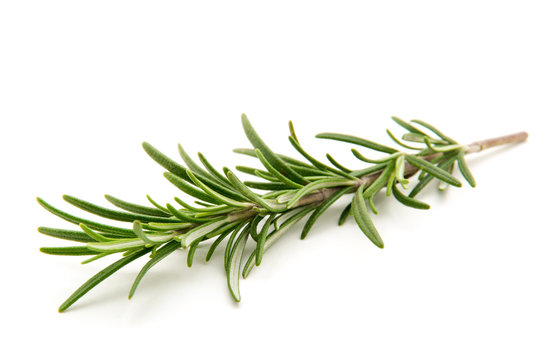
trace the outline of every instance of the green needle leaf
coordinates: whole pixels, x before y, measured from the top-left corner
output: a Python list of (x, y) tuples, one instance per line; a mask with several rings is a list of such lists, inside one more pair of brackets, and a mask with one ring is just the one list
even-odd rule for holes
[(147, 154), (160, 165), (168, 171), (187, 181), (190, 181), (189, 177), (186, 174), (186, 168), (182, 166), (165, 155), (145, 141), (142, 145)]
[(242, 114), (242, 122), (244, 130), (248, 139), (256, 149), (260, 151), (267, 162), (279, 172), (287, 178), (296, 183), (301, 184), (306, 184), (307, 182), (304, 178), (291, 169), (288, 164), (275, 154), (263, 141), (258, 135), (252, 126), (245, 114)]
[(349, 187), (345, 188), (340, 190), (336, 192), (330, 197), (317, 207), (313, 212), (305, 224), (300, 237), (303, 239), (305, 238), (312, 227), (320, 216), (334, 203), (341, 197), (353, 189)]
[(202, 189), (206, 193), (220, 202), (227, 205), (235, 207), (247, 207), (251, 204), (241, 202), (227, 197), (213, 190), (200, 181), (192, 172), (188, 170), (188, 175), (194, 183)]
[(340, 170), (347, 173), (351, 173), (353, 171), (347, 168), (342, 165), (336, 160), (328, 153), (327, 152), (326, 157), (330, 162), (331, 164)]
[(374, 142), (372, 141), (353, 136), (349, 135), (340, 134), (334, 133), (321, 133), (315, 136), (318, 138), (327, 139), (333, 140), (350, 143), (358, 145), (372, 149), (378, 151), (392, 154), (398, 151), (397, 150)]
[(199, 152), (198, 155), (199, 159), (211, 175), (213, 175), (219, 181), (224, 185), (229, 186), (234, 190), (234, 189), (229, 182), (227, 178), (223, 176), (220, 172), (216, 170), (204, 156), (203, 154)]
[(303, 188), (297, 191), (287, 204), (287, 208), (293, 208), (300, 199), (305, 196), (313, 192), (321, 189), (333, 187), (348, 186), (352, 186), (356, 184), (353, 180), (349, 180), (336, 178), (329, 178), (315, 181), (307, 185)]
[[(82, 229), (84, 233), (90, 237), (96, 242), (108, 242), (116, 240), (116, 238), (109, 238), (105, 236), (94, 231), (84, 224), (80, 224), (80, 228)], [(123, 240), (126, 238), (122, 238)]]
[(193, 223), (193, 224), (198, 223), (205, 223), (209, 221), (207, 219), (199, 218), (190, 215), (185, 211), (181, 211), (175, 208), (170, 204), (167, 203), (167, 209), (178, 219), (184, 222)]
[(270, 177), (268, 178), (273, 177), (273, 175), (264, 170), (254, 168), (245, 166), (236, 166), (235, 169), (243, 173), (244, 173), (258, 177), (260, 177), (261, 176), (255, 173), (259, 171), (261, 174), (265, 174), (265, 176)]
[(98, 253), (98, 254), (91, 257), (81, 262), (82, 265), (87, 264), (102, 258), (108, 256), (112, 254), (110, 253), (104, 252), (102, 253)]
[(427, 210), (431, 207), (429, 205), (425, 203), (405, 195), (394, 185), (392, 189), (393, 191), (394, 196), (398, 201), (407, 206), (410, 207), (418, 209), (423, 209)]
[(221, 226), (229, 222), (229, 219), (224, 219), (213, 222), (208, 222), (198, 226), (180, 236), (180, 240), (183, 248), (187, 248), (195, 241), (201, 240), (213, 231), (217, 229)]
[(406, 155), (402, 154), (396, 159), (395, 168), (395, 179), (401, 184), (403, 188), (407, 189), (409, 182), (408, 180), (404, 178), (405, 168), (405, 156)]
[(386, 130), (389, 137), (397, 144), (408, 149), (415, 150), (421, 150), (421, 148), (411, 146), (402, 142), (394, 136), (392, 132), (388, 129)]
[(406, 179), (404, 179), (405, 165), (405, 157), (404, 155), (400, 155), (396, 160), (395, 167), (395, 175), (396, 179), (400, 182), (402, 182)]
[(446, 141), (437, 139), (429, 138), (431, 137), (427, 136), (411, 133), (407, 133), (403, 135), (402, 134), (402, 139), (407, 141), (425, 144), (423, 143), (429, 142), (433, 144), (446, 145), (450, 144)]
[[(185, 151), (181, 145), (178, 145), (180, 155), (186, 163), (193, 176), (189, 176), (194, 184), (197, 185), (193, 179), (194, 177), (200, 180), (204, 184), (211, 189), (220, 194), (235, 200), (243, 201), (245, 199), (237, 193), (232, 186), (228, 181), (219, 180), (213, 175), (209, 173), (194, 162)], [(221, 174), (214, 170), (215, 174), (216, 173), (222, 178)]]
[(365, 199), (363, 195), (363, 186), (360, 186), (357, 191), (353, 199), (352, 204), (353, 214), (356, 222), (362, 231), (377, 247), (382, 248), (384, 247), (384, 244), (370, 217), (365, 203)]
[(57, 229), (45, 227), (39, 227), (37, 232), (50, 236), (62, 239), (86, 243), (89, 242), (95, 242), (96, 240), (92, 238), (84, 232), (78, 231), (69, 230), (61, 229)]
[[(273, 175), (268, 172), (259, 170), (255, 170), (255, 175), (270, 182), (274, 182), (278, 180), (279, 176), (277, 176)], [(293, 185), (296, 187), (301, 187), (302, 185), (297, 184), (297, 186)], [(291, 183), (291, 180), (290, 180), (286, 178), (289, 182), (287, 183)], [(282, 175), (279, 173), (278, 173), (278, 174)]]
[(465, 179), (470, 185), (470, 186), (475, 187), (476, 183), (474, 178), (465, 160), (464, 153), (465, 152), (461, 151), (457, 154), (457, 161), (459, 169), (462, 175)]
[(272, 212), (275, 212), (284, 210), (285, 206), (274, 204), (268, 201), (252, 191), (230, 171), (227, 171), (227, 176), (229, 180), (238, 191), (249, 200), (254, 202), (266, 209)]
[(395, 165), (395, 161), (390, 161), (387, 166), (380, 175), (371, 185), (367, 187), (363, 193), (363, 198), (371, 198), (375, 194), (383, 187), (387, 184), (389, 178), (394, 169)]
[(232, 228), (230, 231), (227, 231), (223, 233), (214, 241), (210, 247), (208, 252), (207, 253), (205, 260), (207, 262), (210, 260), (214, 252), (217, 247), (233, 230)]
[(159, 231), (180, 230), (186, 229), (193, 226), (194, 224), (189, 223), (185, 222), (180, 222), (182, 223), (169, 223), (165, 224), (157, 223), (152, 223), (142, 224), (143, 228), (153, 230)]
[(231, 190), (233, 189), (231, 184), (227, 185), (227, 186), (218, 181), (211, 177), (204, 176), (199, 173), (194, 173), (188, 169), (188, 176), (190, 171), (192, 175), (190, 178), (195, 178), (199, 180), (203, 184), (215, 192), (232, 199), (239, 201), (243, 201), (246, 199), (235, 190)]
[(114, 205), (124, 210), (134, 213), (153, 216), (166, 217), (170, 217), (171, 215), (159, 209), (140, 205), (127, 202), (109, 195), (105, 195), (106, 200), (107, 200)]
[(264, 247), (269, 231), (270, 226), (272, 222), (275, 218), (275, 215), (270, 215), (265, 222), (257, 238), (256, 255), (256, 266), (259, 266), (261, 263), (264, 251)]
[(188, 176), (189, 181), (186, 181), (180, 177), (179, 177), (174, 174), (165, 171), (164, 175), (166, 179), (179, 189), (185, 193), (195, 198), (203, 200), (203, 201), (215, 204), (220, 204), (220, 201), (204, 192), (194, 187), (191, 183), (191, 178), (190, 180)]
[(160, 205), (155, 201), (148, 195), (146, 195), (146, 197), (150, 203), (158, 209), (162, 211), (162, 212), (169, 213), (167, 209), (164, 207)]
[(338, 223), (339, 226), (343, 225), (350, 214), (352, 205), (350, 202), (343, 210), (339, 218)]
[(421, 190), (425, 188), (434, 177), (428, 173), (424, 173), (427, 174), (419, 180), (419, 181), (409, 194), (409, 197), (414, 198)]
[(48, 211), (53, 214), (69, 222), (77, 225), (84, 224), (93, 229), (99, 231), (104, 232), (109, 234), (113, 234), (129, 236), (135, 236), (132, 230), (117, 227), (108, 225), (101, 224), (88, 220), (74, 216), (55, 208), (40, 198), (37, 198), (38, 203)]
[(300, 142), (299, 141), (296, 135), (294, 128), (293, 122), (290, 119), (289, 124), (289, 129), (291, 137), (293, 137), (293, 138), (296, 142)]
[[(299, 183), (300, 182), (295, 182), (291, 180), (291, 179), (287, 177), (270, 163), (269, 162), (261, 152), (258, 148), (255, 151), (258, 158), (268, 171), (274, 175), (277, 179), (289, 186), (293, 188), (300, 188), (304, 186)], [(307, 182), (305, 179), (305, 183)]]
[[(428, 185), (430, 181), (434, 178), (431, 174), (427, 173), (424, 174), (427, 174), (423, 176), (414, 188), (413, 188), (409, 194), (409, 197), (414, 198), (424, 187)], [(452, 165), (455, 160), (455, 156), (451, 156), (446, 158), (441, 159), (441, 163), (438, 163), (437, 167), (444, 170), (448, 168)]]
[(205, 170), (199, 166), (196, 162), (194, 162), (181, 145), (182, 144), (178, 144), (178, 149), (179, 153), (183, 160), (191, 171), (195, 174), (198, 174), (212, 181), (213, 181), (217, 180), (212, 176)]
[(139, 239), (143, 241), (148, 245), (158, 245), (170, 240), (175, 236), (173, 232), (164, 233), (160, 234), (146, 234), (143, 229), (142, 224), (138, 221), (133, 222), (133, 230)]
[(174, 197), (174, 200), (181, 205), (187, 210), (195, 213), (195, 217), (203, 216), (207, 216), (221, 214), (229, 212), (233, 210), (233, 208), (224, 204), (220, 205), (207, 205), (203, 207), (198, 207), (192, 206), (177, 197)]
[(386, 186), (386, 196), (390, 196), (391, 194), (393, 185), (395, 180), (396, 180), (395, 173), (396, 172), (392, 172), (389, 177)]
[[(443, 191), (447, 189), (449, 185), (448, 183), (440, 181), (438, 185), (438, 190)], [(454, 169), (454, 163), (451, 163), (450, 166), (447, 167), (446, 170), (448, 173), (452, 174)]]
[(240, 222), (231, 234), (229, 239), (226, 245), (224, 255), (224, 266), (227, 273), (229, 268), (228, 269), (229, 260), (231, 256), (233, 245), (237, 238), (237, 234), (242, 230), (245, 225), (245, 223), (244, 222)]
[(258, 214), (254, 216), (250, 223), (250, 236), (256, 241), (257, 241), (259, 236), (258, 227), (259, 224), (263, 218), (263, 215), (259, 214)]
[(392, 159), (396, 159), (399, 155), (399, 153), (397, 152), (385, 157), (376, 160), (368, 158), (363, 155), (358, 151), (355, 149), (351, 149), (351, 151), (355, 157), (362, 161), (369, 163), (379, 164), (384, 163), (389, 163)]
[(129, 292), (128, 298), (131, 299), (135, 292), (142, 279), (151, 267), (152, 267), (165, 258), (177, 249), (180, 248), (180, 243), (176, 241), (171, 241), (166, 244), (156, 251), (155, 254), (142, 268), (135, 279)]
[(385, 168), (388, 164), (388, 162), (384, 163), (382, 163), (359, 170), (352, 171), (352, 175), (359, 178), (363, 176), (379, 172), (380, 171)]
[(40, 247), (40, 251), (46, 254), (55, 255), (75, 256), (90, 255), (95, 255), (99, 253), (99, 252), (89, 249), (84, 246), (75, 246), (71, 247)]
[(374, 203), (373, 198), (374, 197), (370, 197), (366, 200), (368, 200), (369, 206), (374, 214), (377, 215), (378, 213), (378, 211)]
[(449, 184), (457, 187), (461, 187), (461, 183), (456, 178), (446, 171), (439, 167), (434, 166), (433, 164), (427, 161), (417, 157), (413, 155), (408, 155), (406, 158), (407, 162), (420, 169), (427, 172), (440, 180)]
[(168, 218), (156, 216), (142, 215), (123, 212), (118, 211), (105, 208), (91, 203), (77, 198), (69, 195), (64, 195), (63, 199), (69, 203), (81, 209), (94, 214), (98, 215), (102, 217), (119, 221), (132, 222), (138, 220), (145, 222), (177, 222), (177, 220), (172, 218)]
[(353, 176), (345, 172), (328, 166), (317, 160), (305, 151), (302, 147), (299, 142), (297, 142), (294, 138), (290, 136), (289, 140), (293, 147), (304, 157), (313, 165), (320, 170), (330, 172), (330, 173), (339, 175), (346, 178), (354, 180), (358, 179)]
[(241, 233), (238, 237), (237, 240), (233, 246), (233, 250), (229, 258), (227, 266), (228, 270), (227, 274), (227, 278), (228, 286), (232, 296), (236, 302), (240, 302), (240, 292), (239, 288), (240, 270), (241, 263), (244, 250), (248, 238), (249, 232), (249, 226), (247, 225), (245, 229)]
[(189, 248), (189, 250), (187, 254), (187, 265), (189, 268), (192, 267), (192, 266), (194, 255), (199, 245), (204, 239), (202, 239), (198, 241), (194, 241)]
[[(294, 187), (283, 182), (261, 182), (245, 181), (244, 183), (245, 185), (254, 189), (261, 190), (284, 190), (291, 189)], [(298, 189), (302, 186), (298, 185), (297, 187)]]
[(392, 120), (402, 127), (409, 131), (411, 133), (419, 134), (420, 135), (424, 136), (428, 136), (428, 135), (412, 125), (410, 123), (406, 122), (399, 118), (394, 116), (391, 116)]
[(420, 125), (426, 128), (434, 133), (442, 139), (447, 142), (451, 144), (456, 144), (456, 141), (449, 137), (444, 134), (436, 128), (429, 124), (423, 121), (419, 120), (411, 120), (411, 121)]
[(120, 240), (105, 242), (88, 243), (86, 247), (92, 250), (102, 252), (117, 252), (129, 250), (142, 247), (146, 245), (146, 243), (140, 239), (124, 239)]
[(123, 257), (99, 272), (91, 278), (86, 282), (71, 295), (59, 308), (59, 312), (63, 312), (84, 295), (101, 282), (120, 269), (131, 262), (151, 251), (151, 248), (145, 248), (134, 253), (126, 257)]
[(226, 223), (222, 226), (218, 227), (217, 229), (212, 231), (206, 235), (206, 239), (214, 238), (215, 237), (226, 232), (235, 227), (243, 220), (234, 220), (236, 221)]
[[(275, 243), (292, 227), (303, 217), (315, 208), (310, 207), (302, 210), (303, 211), (297, 211), (300, 209), (294, 209), (295, 215), (292, 216), (284, 222), (275, 230), (269, 234), (266, 241), (264, 246), (263, 253), (264, 253)], [(256, 264), (256, 250), (254, 250), (248, 259), (244, 267), (242, 274), (244, 279), (248, 276), (250, 272)]]
[[(305, 169), (308, 171), (319, 171), (310, 165), (304, 162), (294, 158), (280, 154), (276, 153), (276, 157), (277, 156), (287, 164), (294, 170), (299, 173), (299, 169)], [(233, 152), (257, 158), (257, 153), (256, 155), (255, 149), (241, 148), (235, 148)]]

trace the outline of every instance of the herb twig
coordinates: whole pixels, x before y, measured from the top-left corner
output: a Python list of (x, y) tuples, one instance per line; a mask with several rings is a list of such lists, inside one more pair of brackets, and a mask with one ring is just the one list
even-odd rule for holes
[[(42, 234), (80, 243), (75, 246), (40, 248), (42, 252), (55, 255), (91, 256), (82, 262), (87, 263), (103, 257), (118, 254), (122, 257), (99, 272), (77, 289), (58, 309), (61, 313), (94, 287), (127, 264), (149, 253), (149, 257), (128, 292), (131, 299), (149, 269), (181, 247), (187, 254), (187, 264), (191, 267), (196, 248), (209, 244), (206, 261), (210, 260), (219, 244), (225, 241), (224, 260), (228, 288), (235, 301), (240, 301), (239, 278), (247, 277), (253, 268), (262, 264), (264, 253), (291, 228), (300, 221), (307, 218), (300, 237), (305, 238), (322, 214), (344, 195), (352, 194), (352, 200), (340, 214), (339, 225), (343, 224), (348, 216), (352, 215), (365, 236), (381, 249), (385, 244), (373, 223), (369, 210), (378, 213), (372, 198), (383, 189), (404, 205), (418, 209), (428, 209), (429, 205), (414, 197), (434, 179), (439, 180), (441, 190), (449, 186), (460, 187), (461, 183), (452, 173), (456, 162), (461, 174), (472, 187), (476, 185), (464, 156), (496, 146), (524, 141), (529, 136), (525, 132), (479, 141), (464, 145), (458, 143), (431, 125), (419, 120), (406, 122), (396, 117), (392, 119), (406, 131), (399, 139), (388, 129), (388, 135), (401, 150), (352, 135), (329, 133), (317, 134), (318, 138), (348, 143), (360, 147), (351, 151), (356, 158), (369, 165), (357, 170), (350, 170), (327, 153), (327, 158), (334, 167), (329, 166), (311, 155), (303, 148), (290, 121), (290, 142), (304, 160), (276, 153), (264, 142), (243, 113), (241, 123), (253, 149), (235, 149), (235, 152), (257, 158), (264, 168), (236, 167), (240, 171), (255, 177), (260, 181), (243, 181), (230, 169), (216, 170), (200, 152), (198, 165), (179, 145), (179, 151), (185, 166), (171, 159), (149, 144), (143, 143), (144, 150), (160, 165), (166, 169), (165, 178), (184, 193), (194, 199), (193, 205), (179, 198), (163, 206), (148, 197), (149, 205), (134, 204), (106, 194), (106, 200), (121, 210), (108, 209), (66, 194), (63, 199), (74, 206), (101, 217), (127, 223), (128, 227), (112, 226), (77, 217), (56, 208), (38, 197), (38, 203), (50, 212), (79, 227), (79, 231), (42, 227), (38, 229)], [(360, 152), (362, 148), (381, 154), (377, 159), (370, 158)], [(418, 179), (407, 195), (404, 191), (413, 177), (418, 174)]]

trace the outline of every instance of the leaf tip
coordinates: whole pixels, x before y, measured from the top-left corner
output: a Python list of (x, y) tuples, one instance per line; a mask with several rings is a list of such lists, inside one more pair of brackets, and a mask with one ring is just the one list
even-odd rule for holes
[(317, 138), (325, 138), (323, 137), (327, 134), (325, 133), (319, 133), (314, 136)]
[(244, 113), (242, 113), (241, 116), (241, 120), (243, 127), (246, 132), (250, 129), (252, 128), (252, 127), (248, 118), (246, 114)]
[(138, 232), (142, 231), (142, 226), (140, 221), (138, 220), (134, 220), (133, 223), (133, 230), (137, 235), (140, 239), (140, 236), (138, 236)]
[(66, 304), (66, 302), (62, 304), (61, 304), (58, 309), (58, 312), (61, 313), (62, 313), (69, 308), (70, 304)]

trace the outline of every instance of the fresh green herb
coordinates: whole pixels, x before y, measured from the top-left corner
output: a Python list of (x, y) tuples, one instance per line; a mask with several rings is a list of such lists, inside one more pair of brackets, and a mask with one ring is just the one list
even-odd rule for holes
[[(372, 160), (353, 148), (352, 153), (360, 160), (374, 165), (353, 171), (337, 162), (329, 153), (325, 156), (334, 167), (328, 166), (304, 150), (291, 122), (289, 141), (303, 160), (276, 153), (264, 142), (243, 113), (242, 126), (254, 149), (234, 149), (238, 153), (258, 158), (264, 168), (236, 166), (240, 172), (261, 178), (262, 182), (244, 181), (227, 168), (218, 172), (200, 152), (197, 156), (204, 167), (199, 166), (180, 145), (178, 149), (187, 169), (147, 143), (143, 143), (144, 150), (160, 165), (167, 170), (164, 175), (168, 181), (194, 200), (192, 204), (176, 197), (177, 206), (168, 203), (164, 206), (146, 196), (152, 206), (139, 205), (106, 195), (106, 200), (123, 211), (110, 209), (66, 194), (63, 199), (70, 204), (92, 214), (132, 225), (125, 227), (112, 226), (80, 218), (58, 209), (38, 198), (38, 203), (51, 213), (79, 227), (75, 229), (38, 228), (39, 233), (65, 240), (79, 242), (78, 246), (54, 247), (41, 247), (41, 251), (46, 254), (68, 256), (90, 256), (82, 264), (116, 254), (121, 257), (88, 280), (60, 306), (59, 311), (64, 311), (99, 283), (129, 263), (149, 253), (149, 259), (138, 274), (129, 292), (130, 299), (149, 269), (180, 248), (187, 252), (187, 265), (191, 268), (197, 248), (209, 244), (205, 260), (209, 261), (222, 241), (228, 239), (224, 252), (224, 263), (228, 288), (234, 300), (240, 301), (239, 279), (247, 277), (253, 267), (261, 265), (265, 252), (296, 224), (310, 214), (300, 236), (304, 239), (322, 214), (345, 195), (352, 194), (352, 199), (340, 214), (339, 226), (351, 215), (365, 236), (381, 249), (384, 243), (373, 223), (369, 209), (374, 213), (378, 213), (373, 201), (374, 196), (383, 189), (404, 205), (418, 209), (428, 209), (430, 205), (413, 198), (436, 177), (440, 182), (440, 189), (445, 189), (448, 185), (461, 186), (461, 182), (452, 175), (455, 162), (466, 181), (474, 188), (475, 182), (464, 156), (494, 146), (526, 140), (527, 133), (520, 133), (461, 145), (427, 123), (417, 120), (408, 123), (394, 116), (393, 121), (408, 132), (402, 135), (403, 142), (387, 129), (388, 135), (403, 151), (354, 136), (331, 133), (320, 133), (316, 137), (353, 144), (387, 154), (380, 159)], [(401, 190), (408, 188), (409, 179), (419, 173), (417, 183), (406, 196)]]

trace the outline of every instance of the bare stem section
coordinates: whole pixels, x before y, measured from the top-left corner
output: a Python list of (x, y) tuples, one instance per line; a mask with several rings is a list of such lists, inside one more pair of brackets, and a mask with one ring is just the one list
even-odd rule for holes
[(479, 152), (486, 149), (497, 146), (525, 141), (528, 137), (528, 132), (520, 132), (498, 137), (492, 138), (474, 142), (468, 145), (467, 144), (466, 153), (472, 153)]

